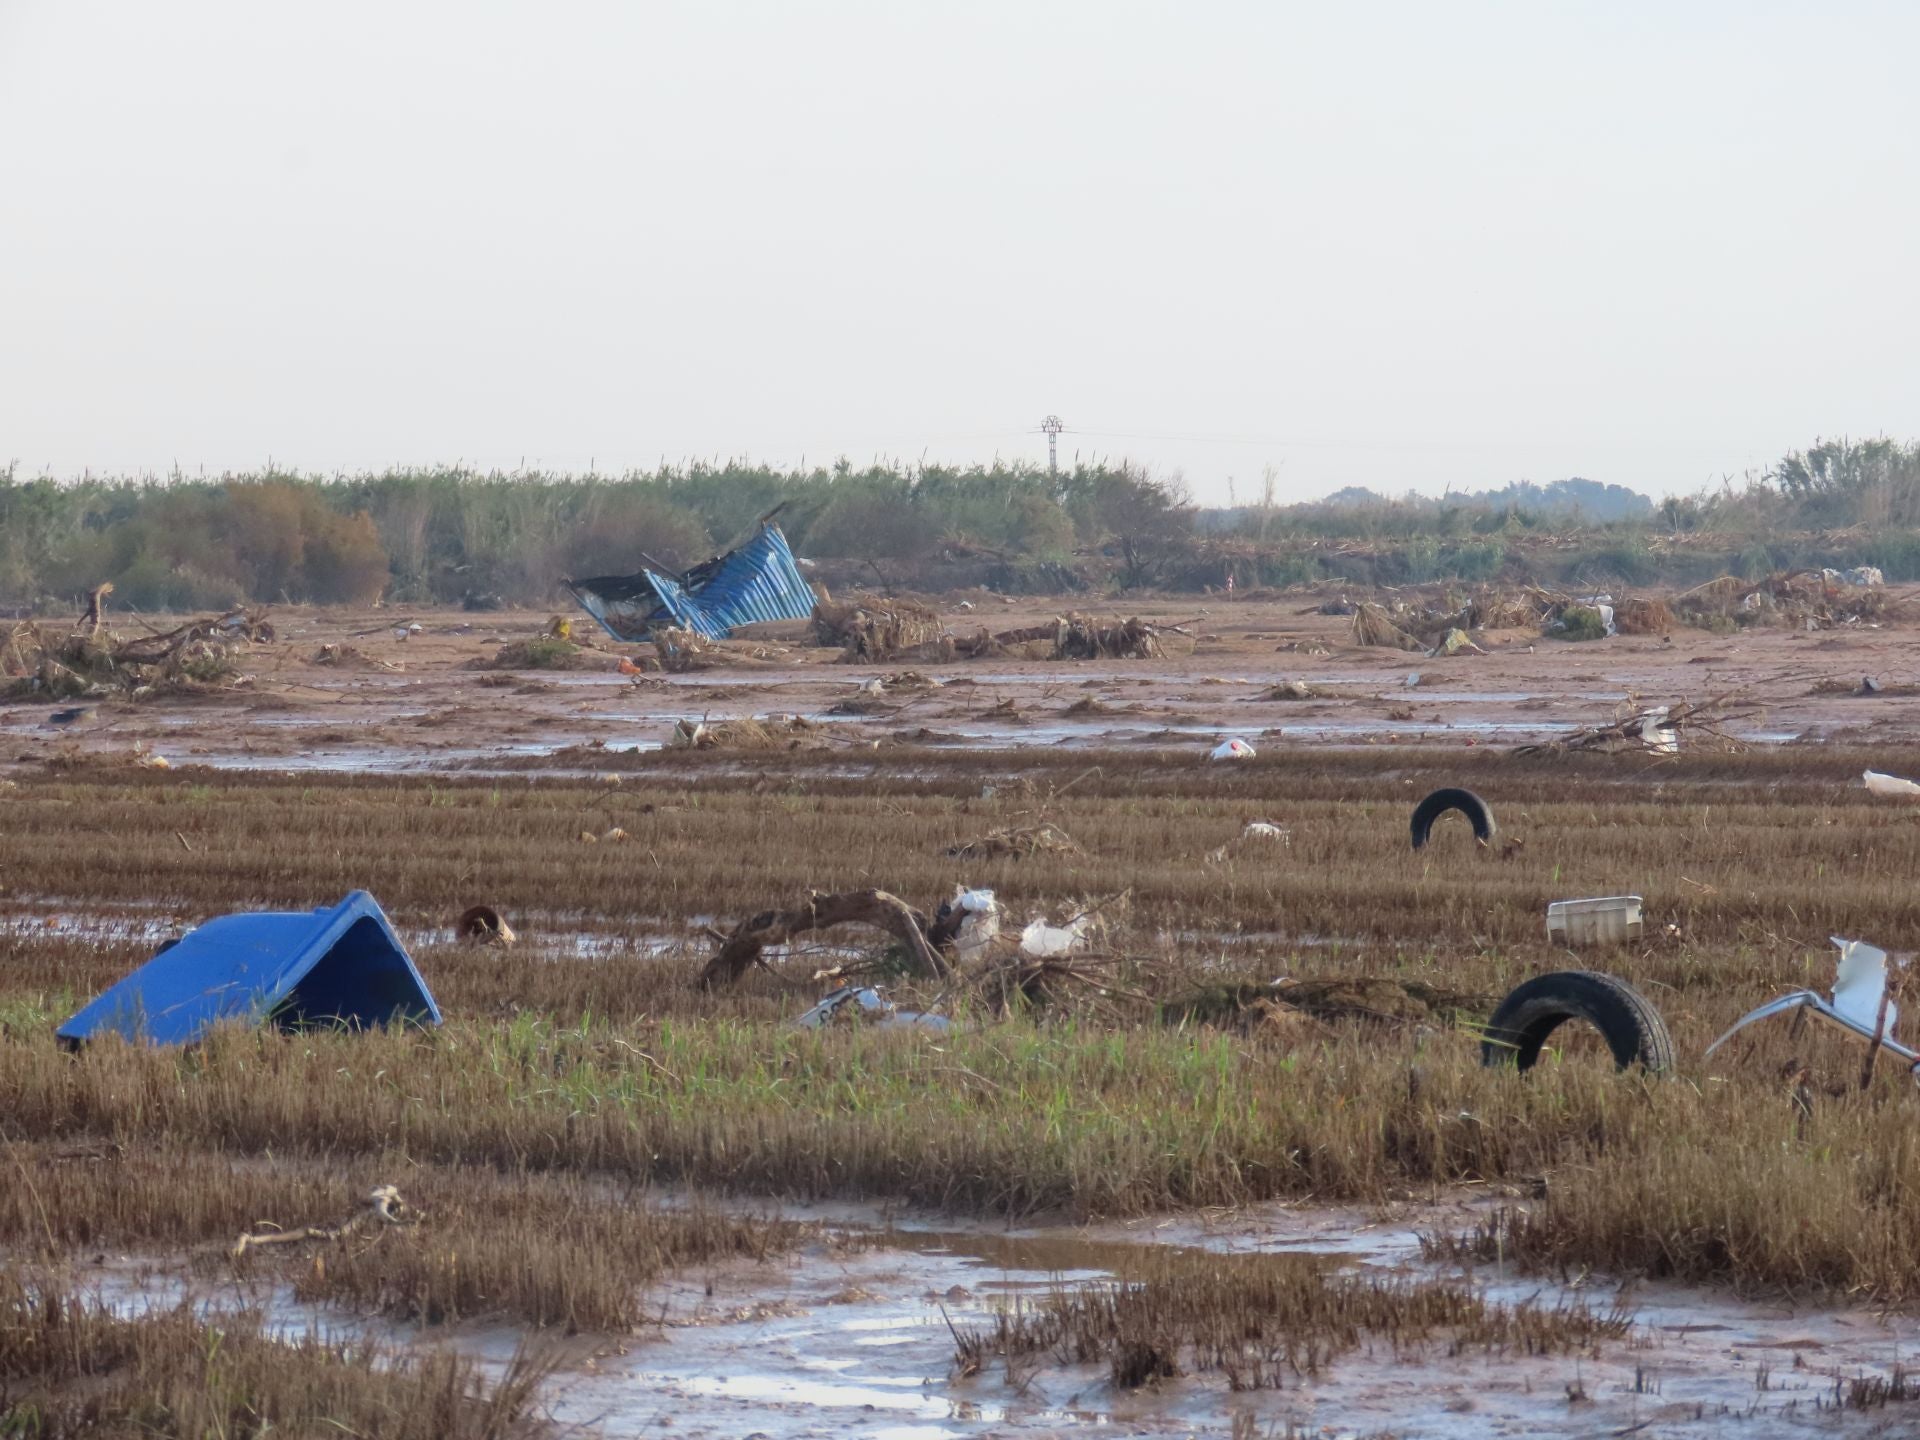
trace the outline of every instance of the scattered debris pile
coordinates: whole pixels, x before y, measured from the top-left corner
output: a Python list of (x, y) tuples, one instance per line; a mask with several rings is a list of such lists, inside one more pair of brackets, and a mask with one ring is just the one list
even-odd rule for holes
[(1188, 634), (1183, 624), (1156, 626), (1136, 617), (1121, 621), (1102, 621), (1078, 612), (1055, 624), (1052, 659), (1154, 659), (1163, 654), (1159, 639), (1161, 632)]
[(936, 646), (949, 634), (938, 613), (927, 605), (907, 599), (848, 601), (822, 600), (813, 607), (812, 622), (817, 641), (824, 646), (839, 646), (848, 662), (880, 662)]
[(1385, 607), (1373, 602), (1361, 602), (1354, 611), (1349, 633), (1353, 644), (1365, 647), (1397, 649), (1407, 651), (1420, 651), (1427, 647), (1399, 625)]
[(1615, 608), (1615, 624), (1619, 633), (1629, 635), (1667, 635), (1675, 626), (1678, 620), (1666, 601), (1641, 597), (1625, 597)]
[(1444, 602), (1419, 605), (1401, 601), (1390, 606), (1368, 601), (1351, 607), (1350, 641), (1359, 646), (1427, 652), (1436, 657), (1461, 653), (1481, 653), (1471, 637), (1486, 631), (1516, 629), (1538, 631), (1548, 619), (1553, 602), (1562, 598), (1531, 590), (1519, 593), (1485, 588), (1462, 600), (1456, 594)]
[(931, 608), (910, 600), (823, 602), (814, 608), (815, 635), (823, 645), (839, 645), (847, 662), (907, 661), (914, 662), (948, 662), (1011, 655), (1058, 660), (1153, 659), (1164, 655), (1163, 637), (1170, 634), (1189, 635), (1190, 621), (1157, 624), (1137, 617), (1106, 619), (1076, 612), (1041, 624), (993, 632), (982, 628), (970, 635), (955, 635)]
[(711, 662), (711, 645), (695, 631), (671, 625), (656, 625), (652, 630), (652, 640), (657, 652), (661, 669), (667, 673), (684, 673), (697, 669), (706, 669)]
[(1726, 575), (1681, 594), (1672, 601), (1673, 612), (1687, 625), (1718, 631), (1754, 625), (1783, 624), (1793, 629), (1816, 630), (1885, 623), (1899, 617), (1903, 602), (1888, 592), (1878, 569), (1864, 567), (1849, 571), (1807, 569), (1778, 572), (1754, 583)]
[(1453, 595), (1443, 603), (1417, 604), (1401, 600), (1390, 604), (1363, 602), (1351, 608), (1350, 642), (1362, 646), (1427, 652), (1430, 658), (1485, 653), (1474, 638), (1490, 631), (1521, 631), (1570, 639), (1600, 638), (1613, 634), (1666, 634), (1676, 622), (1674, 612), (1661, 600), (1632, 597), (1616, 600), (1608, 594), (1577, 596), (1530, 586), (1520, 591), (1485, 588), (1462, 600)]
[(825, 742), (817, 726), (802, 716), (770, 717), (765, 721), (750, 717), (707, 721), (678, 720), (669, 736), (668, 748), (702, 750), (761, 750), (794, 749)]
[(1705, 743), (1726, 751), (1744, 750), (1745, 744), (1725, 728), (1733, 722), (1760, 718), (1764, 713), (1762, 706), (1729, 694), (1699, 703), (1680, 702), (1670, 706), (1645, 706), (1631, 694), (1616, 710), (1614, 719), (1549, 741), (1518, 746), (1512, 753), (1522, 756), (1586, 752), (1610, 753), (1639, 750), (1663, 754), (1677, 753), (1684, 735), (1690, 744)]
[(240, 671), (240, 659), (255, 647), (274, 641), (274, 627), (262, 616), (244, 610), (192, 621), (167, 631), (130, 636), (107, 630), (99, 606), (106, 587), (91, 596), (87, 613), (63, 636), (34, 621), (14, 624), (0, 642), (0, 698), (63, 699), (120, 695), (138, 699), (163, 694), (229, 687), (246, 682)]

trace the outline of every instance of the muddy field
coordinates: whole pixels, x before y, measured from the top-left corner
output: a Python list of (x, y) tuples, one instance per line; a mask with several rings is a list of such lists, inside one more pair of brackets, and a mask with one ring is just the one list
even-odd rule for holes
[[(1350, 643), (1350, 618), (1316, 614), (1297, 600), (1230, 604), (1216, 599), (1210, 606), (1150, 601), (1135, 608), (1149, 621), (1191, 621), (1156, 661), (1051, 662), (1000, 658), (911, 669), (942, 684), (870, 690), (905, 667), (840, 663), (840, 652), (797, 637), (803, 626), (753, 647), (760, 653), (689, 674), (624, 676), (615, 670), (623, 654), (649, 659), (653, 651), (589, 637), (564, 670), (490, 670), (507, 647), (540, 639), (547, 615), (274, 611), (275, 640), (244, 655), (245, 686), (165, 706), (99, 704), (77, 720), (50, 726), (44, 704), (0, 707), (0, 760), (19, 765), (67, 756), (160, 756), (172, 764), (360, 772), (592, 765), (581, 746), (644, 753), (667, 745), (677, 720), (800, 715), (827, 732), (814, 743), (852, 749), (875, 744), (960, 752), (1031, 747), (1208, 746), (1227, 736), (1274, 744), (1492, 744), (1551, 739), (1606, 718), (1631, 695), (1653, 704), (1739, 693), (1762, 709), (1735, 729), (1758, 742), (1912, 743), (1920, 723), (1910, 692), (1920, 676), (1911, 630), (1862, 627), (1814, 632), (1772, 626), (1722, 636), (1695, 629), (1574, 644), (1516, 630), (1483, 635), (1484, 654), (1437, 659)], [(993, 602), (991, 615), (948, 614), (957, 627), (1019, 628), (1051, 620), (1060, 607)], [(1869, 676), (1884, 688), (1878, 695), (1853, 695)], [(1273, 692), (1298, 680), (1309, 698)]]
[[(1733, 1019), (1785, 989), (1831, 982), (1834, 934), (1912, 949), (1920, 809), (1864, 791), (1863, 769), (1915, 775), (1912, 631), (1761, 629), (1567, 643), (1511, 632), (1447, 660), (1348, 645), (1346, 620), (1291, 601), (1142, 608), (1188, 629), (1159, 660), (858, 666), (777, 635), (689, 675), (623, 674), (611, 646), (552, 669), (492, 669), (503, 647), (539, 639), (547, 616), (279, 612), (241, 687), (202, 695), (0, 708), (0, 1247), (0, 1432), (459, 1435), (1074, 1435), (1910, 1435), (1920, 1428), (1920, 1098), (1899, 1065), (1838, 1034), (1774, 1023), (1703, 1059)], [(407, 941), (447, 1020), (432, 1032), (228, 1031), (187, 1049), (57, 1045), (53, 1027), (168, 939), (229, 910), (326, 905), (369, 889)], [(1010, 937), (945, 977), (920, 977), (879, 931), (847, 926), (771, 948), (733, 984), (700, 983), (723, 939), (752, 914), (873, 886), (929, 914), (960, 887), (991, 887)], [(1530, 1073), (1482, 1066), (1479, 1028), (1497, 998), (1528, 976), (1582, 967), (1625, 976), (1657, 1005), (1673, 1034), (1673, 1074), (1617, 1073), (1595, 1036), (1566, 1031)], [(1761, 707), (1671, 753), (1514, 755), (1643, 704), (1728, 695)], [(1569, 954), (1544, 934), (1550, 900), (1631, 893), (1645, 899), (1645, 936), (1620, 950)], [(849, 972), (953, 1023), (941, 1031), (792, 1023)], [(1456, 817), (1417, 853), (1406, 828), (1415, 801), (1442, 785), (1470, 785), (1498, 816), (1497, 843), (1480, 847)], [(340, 1222), (377, 1185), (405, 1196), (405, 1219), (251, 1249), (236, 1239)], [(1084, 947), (1051, 970), (1014, 953), (1021, 926), (1089, 917)], [(675, 722), (759, 718), (754, 744), (670, 748)], [(454, 919), (484, 901), (519, 932), (512, 947), (462, 942)], [(993, 626), (1037, 623), (1056, 612), (993, 602)], [(1249, 740), (1255, 759), (1208, 763), (1224, 738)]]

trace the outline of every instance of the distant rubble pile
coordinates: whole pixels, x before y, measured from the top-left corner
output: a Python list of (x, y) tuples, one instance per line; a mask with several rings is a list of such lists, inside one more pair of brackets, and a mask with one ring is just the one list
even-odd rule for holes
[(839, 646), (849, 662), (884, 661), (898, 658), (910, 651), (938, 643), (947, 632), (937, 611), (917, 601), (894, 599), (845, 602), (823, 599), (814, 607), (812, 620), (815, 636), (822, 646)]
[(135, 699), (246, 683), (238, 664), (244, 653), (275, 640), (274, 627), (261, 615), (238, 610), (193, 621), (168, 630), (130, 636), (107, 629), (103, 603), (113, 587), (105, 584), (90, 592), (86, 611), (64, 635), (33, 621), (17, 622), (0, 640), (0, 698), (57, 700), (119, 696)]
[(1808, 570), (1781, 572), (1753, 582), (1724, 576), (1669, 600), (1643, 596), (1577, 595), (1530, 586), (1520, 590), (1484, 589), (1463, 600), (1452, 592), (1443, 601), (1331, 601), (1315, 607), (1315, 613), (1352, 615), (1349, 636), (1355, 645), (1448, 655), (1470, 647), (1472, 636), (1488, 631), (1517, 630), (1568, 640), (1596, 639), (1615, 634), (1665, 636), (1680, 625), (1723, 633), (1755, 625), (1781, 625), (1808, 630), (1887, 623), (1905, 614), (1903, 601), (1887, 592), (1880, 571), (1867, 567), (1850, 571)]
[(1718, 631), (1781, 623), (1795, 629), (1816, 630), (1887, 623), (1905, 616), (1905, 602), (1887, 591), (1882, 573), (1872, 566), (1848, 570), (1799, 570), (1778, 572), (1754, 583), (1726, 575), (1681, 594), (1671, 603), (1674, 611), (1686, 625)]
[(823, 601), (814, 608), (814, 633), (821, 645), (838, 645), (848, 663), (895, 662), (937, 663), (1005, 656), (1019, 658), (1065, 660), (1161, 658), (1164, 635), (1189, 636), (1188, 622), (1158, 623), (1137, 618), (1109, 619), (1074, 612), (1036, 625), (993, 632), (982, 627), (970, 634), (956, 634), (931, 607), (913, 600), (889, 599), (852, 602)]

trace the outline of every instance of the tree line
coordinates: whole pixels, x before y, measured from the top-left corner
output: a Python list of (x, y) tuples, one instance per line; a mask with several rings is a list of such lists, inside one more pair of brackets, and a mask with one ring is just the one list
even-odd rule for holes
[[(1800, 560), (1880, 564), (1892, 579), (1920, 579), (1920, 442), (1823, 440), (1759, 474), (1658, 502), (1584, 479), (1434, 498), (1349, 491), (1312, 503), (1200, 510), (1179, 483), (1125, 464), (1080, 464), (1056, 475), (1033, 465), (822, 467), (799, 471), (738, 464), (674, 467), (613, 477), (435, 468), (325, 477), (266, 472), (222, 476), (56, 480), (0, 470), (0, 604), (60, 604), (107, 580), (122, 603), (149, 610), (204, 609), (252, 602), (547, 603), (563, 578), (687, 566), (749, 536), (759, 518), (774, 512), (800, 554), (904, 582), (954, 566), (1043, 589), (1085, 584), (1127, 589), (1343, 578), (1384, 581), (1491, 580), (1514, 569), (1537, 536), (1579, 534), (1588, 571), (1641, 583), (1660, 574), (1665, 541), (1704, 534), (1724, 540), (1726, 567), (1748, 572)], [(1331, 541), (1359, 541), (1367, 564), (1344, 565)]]

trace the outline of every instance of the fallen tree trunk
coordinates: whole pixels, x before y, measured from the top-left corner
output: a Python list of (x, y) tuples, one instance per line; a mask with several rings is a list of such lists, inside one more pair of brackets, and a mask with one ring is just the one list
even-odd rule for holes
[(708, 988), (737, 981), (758, 959), (763, 948), (786, 943), (795, 936), (844, 924), (863, 924), (892, 933), (905, 949), (917, 974), (942, 980), (951, 976), (951, 967), (928, 940), (928, 920), (903, 901), (885, 891), (873, 890), (827, 894), (812, 891), (802, 907), (758, 913), (735, 928), (703, 969), (702, 984)]

